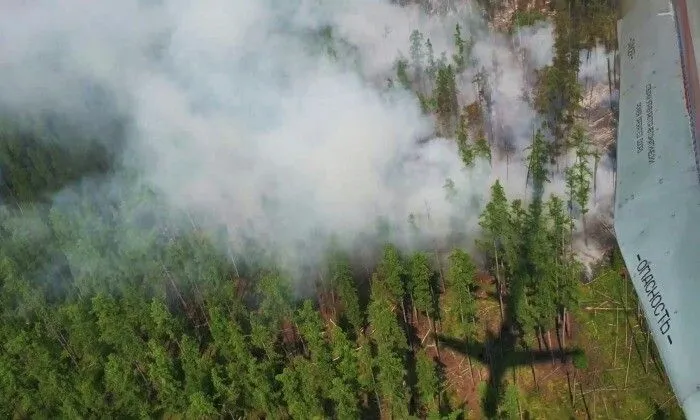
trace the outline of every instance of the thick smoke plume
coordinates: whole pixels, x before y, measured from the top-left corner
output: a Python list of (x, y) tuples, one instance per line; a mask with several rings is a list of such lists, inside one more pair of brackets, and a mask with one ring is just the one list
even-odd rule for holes
[[(0, 107), (13, 114), (58, 113), (98, 133), (107, 121), (125, 121), (124, 140), (100, 139), (119, 150), (121, 172), (138, 175), (137, 185), (150, 187), (167, 206), (152, 208), (159, 218), (184, 217), (193, 225), (216, 232), (225, 227), (227, 247), (236, 248), (246, 237), (253, 238), (268, 249), (290, 257), (289, 266), (316, 259), (321, 246), (312, 239), (332, 235), (349, 248), (383, 222), (395, 227), (396, 240), (408, 246), (416, 245), (407, 221), (410, 215), (418, 216), (421, 240), (443, 238), (454, 232), (474, 233), (487, 190), (496, 177), (514, 179), (510, 193), (524, 194), (522, 154), (537, 124), (536, 114), (525, 98), (528, 71), (551, 62), (552, 31), (549, 24), (518, 32), (513, 39), (491, 33), (477, 15), (459, 9), (446, 16), (427, 16), (419, 7), (401, 7), (384, 2), (365, 0), (350, 1), (274, 0), (246, 1), (206, 0), (191, 2), (182, 0), (98, 2), (74, 0), (37, 0), (29, 2), (5, 1), (0, 6)], [(460, 78), (460, 97), (464, 105), (476, 99), (472, 78), (477, 71), (484, 70), (492, 86), (493, 114), (516, 151), (507, 169), (504, 162), (479, 163), (475, 169), (465, 170), (452, 139), (432, 138), (434, 121), (421, 113), (417, 98), (406, 90), (386, 88), (386, 78), (394, 78), (396, 58), (408, 56), (410, 31), (418, 29), (431, 39), (437, 56), (451, 57), (454, 23), (461, 23), (464, 36), (474, 39), (473, 64)], [(123, 180), (133, 177), (115, 176), (111, 180), (70, 187), (89, 190), (96, 197), (112, 197), (114, 191), (129, 191)], [(448, 202), (443, 186), (448, 178), (454, 181), (459, 197)], [(65, 191), (56, 195), (62, 204), (71, 194)]]

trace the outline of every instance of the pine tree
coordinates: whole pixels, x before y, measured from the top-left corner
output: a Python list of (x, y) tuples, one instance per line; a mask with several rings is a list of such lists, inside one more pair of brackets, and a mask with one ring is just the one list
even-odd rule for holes
[(333, 363), (335, 368), (336, 373), (332, 381), (329, 392), (329, 396), (335, 405), (335, 414), (338, 419), (346, 419), (357, 418), (358, 412), (358, 400), (360, 389), (358, 359), (354, 348), (351, 342), (340, 328), (336, 326), (330, 326), (330, 339), (332, 350)]
[(431, 284), (431, 278), (433, 274), (429, 265), (429, 257), (424, 253), (419, 252), (413, 254), (410, 260), (409, 265), (410, 269), (409, 274), (411, 280), (412, 290), (412, 300), (414, 305), (417, 310), (423, 313), (431, 319), (431, 324), (435, 313), (434, 293)]
[(458, 112), (457, 91), (455, 77), (455, 73), (452, 65), (441, 65), (438, 66), (437, 73), (436, 87), (434, 92), (434, 96), (436, 101), (438, 117), (440, 122), (441, 132), (447, 134), (452, 128), (452, 123)]
[(331, 280), (343, 305), (344, 310), (344, 314), (355, 331), (361, 330), (363, 323), (363, 317), (360, 309), (359, 300), (357, 292), (357, 288), (352, 277), (352, 271), (348, 260), (345, 255), (338, 254), (333, 257), (330, 269)]
[(391, 292), (385, 288), (385, 284), (375, 279), (372, 283), (372, 289), (368, 311), (368, 320), (372, 331), (371, 335), (377, 350), (374, 365), (379, 369), (376, 378), (376, 389), (389, 410), (391, 416), (399, 418), (406, 418), (408, 414), (408, 395), (404, 385), (406, 370), (404, 365), (405, 359), (405, 353), (408, 348), (406, 338), (391, 307), (392, 300)]
[[(441, 306), (444, 313), (443, 318), (444, 325), (447, 325), (452, 334), (465, 339), (467, 346), (471, 346), (476, 329), (476, 300), (474, 294), (475, 277), (477, 269), (468, 253), (461, 249), (455, 249), (448, 258), (449, 264), (447, 272), (447, 282), (445, 298)], [(472, 383), (474, 384), (473, 368), (470, 354), (468, 350), (467, 355)]]
[(595, 157), (595, 153), (591, 150), (588, 138), (586, 137), (582, 127), (578, 126), (573, 127), (570, 145), (574, 147), (576, 155), (575, 162), (572, 166), (566, 169), (565, 174), (566, 183), (569, 190), (570, 199), (576, 203), (580, 209), (583, 228), (584, 239), (587, 244), (586, 227), (586, 221), (585, 216), (588, 211), (588, 205), (591, 188), (591, 180), (593, 173), (590, 168), (589, 157)]
[(433, 338), (433, 342), (439, 355), (440, 354), (439, 343), (437, 337), (437, 329), (435, 321), (438, 305), (437, 294), (433, 287), (433, 273), (429, 264), (429, 258), (427, 254), (420, 252), (414, 253), (410, 261), (410, 275), (412, 287), (412, 298), (414, 307), (428, 317)]
[(408, 63), (406, 59), (401, 58), (396, 61), (396, 75), (399, 82), (404, 89), (411, 90), (411, 84), (409, 79), (407, 70), (408, 68)]
[(548, 148), (543, 134), (541, 130), (537, 130), (533, 138), (532, 144), (528, 148), (530, 152), (527, 158), (528, 170), (528, 180), (531, 179), (534, 187), (534, 194), (536, 199), (541, 199), (544, 183), (549, 181), (547, 171), (546, 165), (548, 161)]
[(319, 419), (324, 417), (323, 402), (318, 390), (314, 385), (322, 379), (317, 376), (317, 370), (313, 369), (312, 363), (306, 359), (300, 356), (295, 356), (287, 365), (280, 374), (276, 377), (282, 387), (283, 396), (290, 416), (295, 419)]
[(556, 288), (557, 322), (559, 329), (558, 333), (563, 347), (564, 339), (564, 327), (567, 311), (576, 300), (578, 281), (576, 274), (572, 273), (572, 269), (576, 265), (573, 260), (573, 256), (569, 251), (569, 245), (571, 240), (570, 229), (573, 223), (570, 217), (566, 214), (562, 200), (555, 196), (552, 196), (547, 204), (549, 219), (551, 222), (551, 227), (549, 231), (549, 241), (554, 245), (554, 252), (552, 264), (555, 278)]
[[(503, 297), (505, 283), (503, 275), (505, 266), (504, 255), (504, 251), (509, 245), (515, 233), (510, 228), (510, 218), (508, 204), (503, 188), (498, 179), (491, 188), (491, 200), (487, 204), (483, 213), (481, 214), (479, 223), (483, 230), (485, 236), (484, 241), (485, 246), (492, 250), (492, 256), (494, 260), (494, 268), (497, 284), (497, 292), (499, 299), (500, 310), (502, 321), (504, 316)], [(508, 268), (512, 271), (514, 267)]]
[(437, 64), (435, 59), (433, 47), (430, 39), (426, 39), (426, 56), (427, 60), (426, 65), (426, 72), (430, 81), (432, 84), (435, 80), (437, 72)]
[(456, 312), (459, 321), (464, 327), (468, 324), (473, 324), (476, 313), (476, 304), (473, 291), (477, 269), (468, 253), (461, 249), (455, 249), (448, 258), (449, 262), (449, 267), (447, 273), (447, 293), (452, 299), (454, 305), (450, 305), (450, 310)]
[(437, 372), (435, 364), (432, 358), (428, 355), (424, 349), (419, 349), (416, 353), (416, 371), (417, 381), (416, 386), (418, 393), (418, 400), (421, 407), (429, 418), (434, 418), (440, 414), (439, 409), (439, 385)]
[(467, 116), (463, 114), (460, 117), (459, 122), (457, 128), (457, 143), (460, 156), (464, 165), (468, 168), (473, 166), (475, 157), (475, 151), (468, 142), (468, 137)]
[(423, 51), (424, 45), (424, 38), (422, 33), (417, 30), (413, 30), (409, 38), (410, 44), (410, 56), (413, 69), (414, 80), (418, 82), (422, 92), (424, 87), (422, 82), (423, 78), (423, 73), (425, 70), (425, 52)]
[(460, 25), (456, 23), (454, 36), (455, 52), (453, 59), (455, 66), (456, 71), (458, 74), (465, 70), (466, 64), (466, 55), (465, 42), (462, 38)]
[(391, 244), (387, 244), (384, 248), (382, 260), (380, 261), (377, 274), (379, 280), (383, 283), (392, 303), (400, 305), (405, 322), (407, 320), (404, 301), (404, 297), (406, 292), (405, 287), (405, 281), (406, 269), (403, 264), (401, 257), (397, 248)]

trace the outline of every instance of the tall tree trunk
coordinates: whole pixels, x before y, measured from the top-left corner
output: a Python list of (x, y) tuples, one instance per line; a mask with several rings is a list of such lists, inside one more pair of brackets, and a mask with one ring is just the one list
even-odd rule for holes
[(551, 342), (551, 330), (547, 330), (546, 335), (549, 351), (551, 356), (552, 364), (553, 366), (555, 363), (555, 358)]
[(506, 181), (508, 180), (509, 172), (509, 155), (506, 151)]
[(562, 351), (562, 358), (563, 356), (563, 352), (565, 347), (564, 336), (565, 333), (564, 328), (565, 330), (564, 323), (564, 313), (565, 309), (563, 306), (557, 318), (558, 329), (558, 333), (560, 342), (560, 346)]
[(536, 389), (539, 390), (539, 387), (534, 366), (534, 354), (531, 353), (533, 352), (530, 352), (531, 356), (530, 361), (530, 365), (533, 377), (533, 379), (535, 386)]
[(411, 292), (410, 296), (412, 309), (413, 309), (413, 318), (417, 323), (418, 317), (417, 308), (413, 297), (413, 293)]
[(438, 268), (438, 273), (439, 275), (441, 292), (444, 293), (446, 290), (443, 271), (441, 262), (439, 256), (437, 244), (435, 242), (434, 248), (434, 252), (435, 256), (436, 264)]
[(585, 395), (583, 391), (582, 383), (579, 383), (579, 388), (581, 396), (582, 401), (587, 415), (587, 419), (590, 420), (591, 420), (592, 417), (586, 400), (585, 397)]
[(594, 162), (593, 181), (593, 193), (594, 195), (593, 200), (594, 206), (597, 202), (597, 172), (599, 160), (599, 158), (597, 154), (594, 158)]
[(240, 276), (239, 271), (237, 265), (236, 259), (232, 252), (230, 245), (227, 246), (228, 250), (229, 258), (230, 258), (233, 265), (236, 276), (238, 279)]
[[(609, 90), (609, 96), (612, 97), (612, 85), (613, 87), (611, 76), (611, 70), (610, 59), (608, 56), (606, 60), (607, 64), (607, 75)], [(612, 100), (611, 103), (612, 105)]]
[(566, 341), (565, 341), (567, 333), (568, 333), (568, 329), (566, 323), (568, 322), (566, 321), (567, 315), (566, 309), (564, 306), (562, 316), (562, 333), (563, 331), (562, 338), (562, 347), (566, 349)]
[(499, 302), (499, 306), (501, 321), (502, 324), (505, 320), (504, 313), (504, 307), (503, 302), (500, 271), (499, 267), (500, 265), (498, 255), (498, 250), (494, 239), (494, 252), (496, 267), (496, 275), (497, 291)]
[(429, 316), (430, 328), (432, 329), (433, 333), (433, 342), (435, 346), (438, 359), (439, 360), (441, 360), (440, 349), (439, 345), (437, 329), (436, 330), (435, 322), (432, 317)]
[(568, 366), (566, 370), (567, 382), (570, 398), (570, 402), (573, 407), (574, 404), (574, 390), (572, 387), (570, 371), (569, 372)]

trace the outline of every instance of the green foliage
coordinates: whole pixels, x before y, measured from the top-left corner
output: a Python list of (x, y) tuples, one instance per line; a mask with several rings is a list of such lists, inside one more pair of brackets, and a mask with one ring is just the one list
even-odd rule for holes
[(22, 128), (0, 121), (0, 167), (2, 171), (0, 178), (0, 195), (6, 201), (10, 200), (17, 203), (44, 201), (53, 193), (83, 178), (107, 173), (111, 170), (110, 153), (98, 143), (75, 137), (74, 143), (84, 143), (83, 147), (67, 148), (59, 142), (55, 133), (38, 125), (31, 129)]
[(380, 281), (384, 284), (392, 302), (400, 302), (403, 298), (405, 292), (404, 285), (404, 277), (406, 273), (406, 269), (403, 264), (398, 250), (394, 245), (388, 244), (384, 247), (382, 260), (380, 262), (377, 273)]
[(322, 400), (315, 385), (322, 379), (317, 376), (318, 372), (313, 367), (309, 361), (300, 356), (296, 356), (288, 366), (284, 368), (283, 372), (277, 376), (277, 380), (281, 383), (283, 395), (290, 415), (293, 419), (323, 418), (323, 413)]
[(425, 45), (426, 51), (426, 72), (430, 81), (435, 80), (437, 69), (437, 63), (435, 59), (433, 46), (430, 39), (426, 39)]
[(588, 361), (585, 353), (581, 348), (576, 348), (573, 353), (572, 362), (573, 366), (577, 369), (586, 369), (588, 366)]
[(575, 163), (565, 170), (565, 179), (570, 198), (577, 203), (583, 216), (588, 212), (587, 204), (588, 204), (591, 188), (591, 182), (593, 175), (590, 165), (589, 158), (592, 157), (596, 158), (596, 154), (592, 151), (589, 140), (586, 136), (582, 127), (578, 126), (573, 127), (571, 138), (569, 144), (575, 149), (576, 155)]
[(457, 336), (468, 336), (474, 333), (471, 327), (474, 325), (474, 319), (476, 315), (476, 301), (474, 295), (474, 288), (476, 272), (476, 267), (471, 258), (464, 250), (456, 249), (448, 257), (449, 265), (446, 275), (447, 285), (446, 297), (447, 303), (444, 308), (448, 313), (446, 319), (448, 325)]
[(517, 387), (511, 383), (507, 383), (505, 387), (501, 405), (500, 405), (498, 410), (499, 418), (512, 420), (520, 418), (519, 407), (518, 398), (519, 400), (519, 391)]
[(359, 330), (363, 324), (363, 316), (361, 312), (356, 286), (353, 279), (350, 264), (346, 256), (342, 255), (335, 255), (332, 260), (330, 269), (331, 281), (338, 293), (338, 295), (343, 304), (344, 309), (344, 313), (350, 323), (355, 330)]
[(423, 51), (424, 45), (424, 38), (421, 32), (417, 30), (413, 30), (410, 36), (410, 58), (413, 66), (415, 70), (417, 77), (423, 71), (425, 64), (425, 52)]
[[(110, 198), (95, 200), (93, 191), (105, 186), (95, 179), (111, 171), (110, 152), (91, 140), (75, 138), (82, 146), (66, 151), (50, 129), (21, 130), (4, 126), (0, 132), (0, 197), (0, 313), (0, 415), (4, 418), (342, 418), (376, 417), (377, 408), (388, 418), (458, 418), (462, 413), (441, 401), (441, 378), (436, 364), (416, 338), (412, 318), (400, 313), (409, 293), (416, 308), (434, 319), (437, 328), (478, 347), (476, 264), (465, 250), (455, 248), (448, 259), (443, 296), (433, 285), (434, 277), (427, 254), (415, 252), (406, 263), (395, 246), (385, 245), (375, 275), (356, 284), (348, 257), (339, 253), (331, 255), (327, 267), (330, 288), (320, 287), (318, 301), (295, 299), (288, 274), (276, 269), (267, 250), (246, 245), (246, 257), (233, 268), (209, 237), (195, 228), (187, 234), (162, 219), (167, 212), (151, 191), (137, 187), (134, 174), (111, 175)], [(491, 199), (480, 219), (486, 265), (502, 282), (516, 321), (527, 328), (550, 329), (558, 313), (574, 308), (582, 298), (578, 279), (581, 271), (570, 250), (572, 221), (558, 196), (542, 204), (541, 185), (547, 181), (546, 163), (553, 153), (540, 130), (533, 138), (528, 164), (536, 191), (530, 202), (509, 201), (499, 181), (491, 187)], [(554, 63), (541, 72), (535, 106), (544, 113), (555, 139), (561, 141), (570, 130), (569, 145), (576, 150), (577, 162), (566, 172), (570, 195), (585, 214), (590, 187), (590, 143), (573, 119), (581, 93), (576, 78), (579, 48), (602, 38), (608, 47), (614, 45), (614, 24), (607, 1), (591, 0), (584, 9), (579, 1), (557, 4)], [(491, 159), (491, 151), (480, 125), (479, 109), (460, 115), (456, 78), (470, 64), (472, 40), (465, 39), (458, 24), (454, 33), (455, 55), (436, 58), (431, 41), (415, 29), (411, 34), (409, 57), (396, 61), (396, 79), (406, 89), (415, 89), (424, 113), (437, 113), (441, 133), (456, 136), (461, 159), (469, 167), (480, 157)], [(318, 54), (340, 66), (355, 58), (355, 48), (336, 36), (331, 26), (325, 26), (312, 34)], [(517, 414), (518, 390), (509, 384), (502, 395), (501, 416), (511, 417)], [(530, 25), (543, 17), (536, 12), (515, 11), (514, 26)], [(575, 352), (573, 366), (582, 371), (596, 360)], [(389, 219), (379, 219), (378, 232), (387, 242), (393, 233)], [(444, 187), (447, 200), (454, 202), (457, 193), (454, 181), (447, 179)], [(483, 71), (474, 77), (482, 96), (488, 87)], [(412, 214), (410, 220), (417, 230), (419, 221)]]
[(425, 350), (421, 349), (416, 353), (416, 367), (417, 383), (416, 387), (418, 391), (419, 401), (421, 406), (429, 416), (439, 415), (438, 397), (439, 391), (439, 383), (435, 363), (432, 358), (427, 354)]
[(491, 162), (491, 151), (485, 137), (480, 137), (475, 143), (469, 143), (467, 121), (467, 116), (463, 114), (460, 117), (456, 133), (457, 138), (456, 138), (460, 156), (465, 166), (469, 168), (473, 166), (475, 159), (481, 157)]
[(556, 142), (562, 142), (565, 133), (573, 124), (574, 114), (578, 108), (582, 96), (581, 87), (578, 81), (578, 73), (580, 65), (579, 58), (579, 51), (581, 44), (579, 37), (579, 25), (564, 8), (560, 8), (555, 15), (555, 39), (554, 48), (555, 52), (552, 65), (548, 66), (541, 70), (536, 95), (535, 104), (537, 109), (547, 120), (554, 134)]
[(461, 73), (465, 69), (467, 60), (467, 56), (466, 45), (465, 41), (462, 37), (460, 24), (456, 24), (454, 36), (455, 52), (453, 56), (453, 60), (455, 67), (456, 73)]
[(437, 71), (436, 87), (433, 95), (435, 98), (440, 127), (445, 133), (449, 129), (455, 116), (458, 114), (457, 88), (455, 78), (455, 70), (452, 65), (446, 65), (442, 62), (438, 64)]
[(513, 29), (517, 29), (523, 27), (531, 26), (539, 22), (547, 19), (547, 17), (538, 10), (533, 9), (531, 10), (516, 10), (512, 17), (512, 23)]
[[(491, 186), (491, 197), (480, 217), (479, 225), (481, 226), (483, 239), (482, 246), (489, 251), (494, 263), (494, 274), (500, 273), (503, 268), (512, 276), (517, 265), (518, 239), (523, 224), (520, 220), (523, 214), (519, 207), (515, 207), (515, 214), (511, 216), (510, 207), (503, 188), (498, 180)], [(520, 202), (513, 202), (514, 206)]]
[(530, 152), (527, 158), (528, 169), (528, 173), (535, 187), (535, 194), (540, 195), (544, 183), (549, 181), (548, 176), (547, 165), (549, 158), (548, 151), (548, 147), (543, 134), (541, 130), (538, 130), (533, 137), (532, 143), (529, 147)]
[(396, 66), (396, 75), (398, 80), (402, 86), (402, 87), (406, 89), (410, 89), (411, 85), (408, 74), (408, 61), (402, 58), (397, 61)]
[(410, 269), (409, 274), (411, 281), (412, 289), (413, 303), (419, 311), (424, 313), (432, 319), (435, 315), (435, 309), (436, 305), (433, 298), (434, 294), (431, 285), (431, 280), (433, 273), (429, 265), (429, 259), (427, 255), (419, 252), (412, 255), (409, 264)]
[(368, 320), (372, 333), (372, 337), (375, 342), (381, 348), (406, 350), (407, 346), (406, 338), (402, 329), (399, 324), (395, 314), (391, 308), (392, 303), (384, 289), (383, 284), (377, 280), (375, 275), (372, 282), (372, 290), (371, 301), (367, 310)]

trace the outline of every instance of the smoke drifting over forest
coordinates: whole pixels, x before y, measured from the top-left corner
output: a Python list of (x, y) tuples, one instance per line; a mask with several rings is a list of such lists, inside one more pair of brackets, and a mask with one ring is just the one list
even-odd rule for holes
[[(536, 113), (526, 99), (528, 71), (552, 62), (552, 29), (548, 24), (522, 30), (510, 39), (490, 32), (480, 18), (460, 9), (447, 16), (427, 16), (417, 7), (401, 7), (384, 2), (364, 0), (352, 1), (273, 0), (232, 2), (227, 0), (86, 2), (77, 0), (39, 0), (31, 2), (10, 1), (0, 4), (0, 105), (13, 114), (57, 113), (82, 125), (94, 137), (106, 121), (125, 121), (124, 142), (103, 136), (101, 141), (118, 150), (121, 161), (117, 172), (138, 174), (138, 181), (117, 174), (109, 180), (81, 181), (56, 195), (61, 203), (71, 203), (72, 190), (80, 189), (99, 199), (135, 190), (123, 178), (152, 189), (167, 206), (149, 208), (163, 219), (187, 213), (194, 224), (213, 231), (225, 226), (233, 249), (247, 236), (290, 258), (313, 259), (322, 245), (311, 239), (333, 233), (346, 246), (354, 245), (362, 233), (374, 234), (381, 219), (396, 227), (397, 241), (411, 246), (408, 216), (430, 214), (422, 226), (423, 239), (444, 238), (452, 232), (473, 233), (492, 180), (501, 178), (510, 194), (524, 194), (526, 171), (521, 156), (538, 124)], [(431, 39), (438, 58), (443, 51), (451, 58), (454, 28), (457, 21), (474, 40), (473, 57), (477, 63), (458, 77), (462, 104), (475, 100), (472, 78), (483, 67), (492, 87), (493, 109), (516, 150), (507, 169), (503, 160), (466, 170), (451, 139), (420, 140), (434, 137), (432, 118), (421, 113), (419, 102), (409, 91), (386, 88), (386, 78), (395, 76), (395, 61), (408, 55), (410, 31), (417, 29)], [(443, 185), (452, 178), (459, 194), (456, 202), (447, 202)], [(529, 60), (524, 65), (511, 47), (516, 42)], [(551, 190), (564, 191), (563, 183), (554, 178)], [(336, 51), (336, 59), (325, 53), (329, 45)], [(126, 213), (117, 220), (132, 220)], [(329, 27), (331, 37), (321, 35)]]

